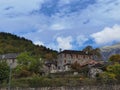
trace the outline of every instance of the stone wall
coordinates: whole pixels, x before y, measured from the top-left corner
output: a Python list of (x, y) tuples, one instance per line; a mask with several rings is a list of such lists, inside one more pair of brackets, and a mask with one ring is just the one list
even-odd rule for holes
[[(120, 85), (101, 85), (103, 86), (100, 85), (98, 86), (85, 86), (71, 87), (50, 87), (36, 88), (17, 88), (19, 87), (15, 88), (11, 88), (11, 90), (120, 90)], [(9, 90), (6, 88), (0, 88), (0, 90)]]

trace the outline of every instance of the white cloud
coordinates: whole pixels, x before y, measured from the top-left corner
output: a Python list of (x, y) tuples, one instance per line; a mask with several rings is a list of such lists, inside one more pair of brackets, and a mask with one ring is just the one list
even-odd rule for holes
[(71, 44), (73, 40), (71, 36), (67, 36), (69, 37), (57, 37), (58, 49), (60, 48), (63, 49), (72, 49), (72, 44)]
[(34, 44), (37, 45), (43, 45), (45, 44), (41, 41), (35, 41)]
[(65, 26), (61, 24), (53, 24), (50, 28), (53, 30), (61, 30), (65, 29)]
[(84, 42), (85, 42), (89, 39), (87, 38), (83, 35), (79, 35), (78, 37), (77, 35), (77, 44), (78, 42), (79, 46), (82, 46)]
[(112, 28), (108, 27), (105, 28), (101, 31), (93, 34), (90, 36), (94, 38), (94, 39), (97, 44), (105, 44), (110, 43), (114, 41), (120, 41), (120, 25), (114, 25)]

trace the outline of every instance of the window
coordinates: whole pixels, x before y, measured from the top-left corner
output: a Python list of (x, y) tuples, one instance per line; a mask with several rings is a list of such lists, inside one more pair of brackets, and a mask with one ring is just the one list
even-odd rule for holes
[(71, 60), (69, 60), (68, 63), (71, 63)]
[(58, 69), (60, 69), (60, 66), (58, 66)]
[(64, 63), (66, 63), (66, 60), (64, 60)]
[(12, 63), (16, 62), (15, 61), (15, 59), (12, 59)]
[(64, 54), (65, 59), (66, 58), (66, 54)]
[(76, 53), (76, 58), (78, 58), (78, 55)]
[(73, 56), (71, 53), (71, 58), (72, 60)]

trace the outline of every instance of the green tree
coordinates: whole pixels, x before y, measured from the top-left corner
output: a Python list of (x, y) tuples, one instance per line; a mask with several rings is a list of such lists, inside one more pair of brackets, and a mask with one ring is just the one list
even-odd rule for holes
[(85, 52), (89, 54), (92, 54), (93, 48), (92, 46), (87, 46), (82, 50)]
[(43, 63), (42, 59), (36, 59), (29, 54), (30, 53), (24, 52), (26, 53), (22, 53), (17, 57), (18, 63), (18, 65), (15, 70), (15, 76), (18, 77), (27, 77), (32, 75), (33, 74), (40, 74), (42, 70)]
[(111, 73), (115, 74), (116, 78), (116, 79), (120, 79), (120, 64), (118, 63), (113, 64), (115, 65), (110, 65), (107, 67), (107, 71), (110, 73)]
[(85, 53), (93, 55), (93, 58), (99, 60), (97, 59), (101, 59), (101, 55), (100, 50), (99, 48), (94, 48), (91, 46), (86, 46), (82, 51), (86, 52)]
[(40, 74), (42, 72), (43, 64), (44, 63), (42, 59), (36, 59), (35, 61), (34, 59), (30, 65), (29, 70), (33, 73)]
[(14, 76), (13, 74), (14, 78), (16, 78), (27, 77), (31, 76), (31, 72), (29, 70), (28, 66), (22, 65), (17, 65), (17, 66), (14, 70)]
[(113, 83), (113, 81), (119, 81), (120, 79), (120, 64), (118, 63), (114, 63), (116, 64), (110, 65), (105, 69), (107, 70), (100, 74), (101, 81), (102, 80), (107, 83)]
[(115, 62), (120, 63), (120, 55), (118, 54), (114, 55), (113, 55), (109, 58), (109, 62), (110, 61), (114, 63), (117, 63)]
[(7, 63), (5, 62), (0, 62), (0, 83), (4, 82), (3, 81), (8, 79), (9, 75), (9, 67)]
[(114, 73), (106, 72), (108, 71), (104, 72), (98, 75), (100, 76), (98, 77), (100, 81), (101, 80), (103, 83), (108, 83), (106, 84), (110, 83), (108, 84), (112, 83), (114, 83), (112, 82), (116, 80), (116, 75)]
[(25, 53), (21, 53), (17, 58), (17, 63), (20, 65), (26, 65), (27, 66), (31, 64), (31, 62), (35, 59), (33, 58), (32, 58), (28, 52), (23, 52)]
[(14, 71), (15, 75), (15, 77), (18, 77), (16, 78), (21, 77), (27, 77), (31, 75), (31, 73), (29, 69), (29, 68), (31, 64), (34, 60), (34, 59), (31, 55), (30, 57), (30, 53), (27, 52), (23, 52), (25, 53), (22, 53), (17, 57), (17, 61), (18, 65), (15, 69)]

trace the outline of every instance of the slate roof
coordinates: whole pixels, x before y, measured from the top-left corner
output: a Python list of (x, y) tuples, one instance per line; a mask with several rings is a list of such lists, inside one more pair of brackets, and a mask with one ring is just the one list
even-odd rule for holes
[(92, 55), (87, 53), (86, 52), (73, 50), (65, 50), (59, 53), (60, 54), (62, 53), (67, 54), (74, 54), (87, 55)]
[(57, 62), (55, 61), (45, 61), (45, 65), (50, 66), (53, 64), (53, 65), (57, 66)]
[(16, 59), (19, 54), (17, 53), (10, 53), (6, 54), (0, 55), (0, 59)]

